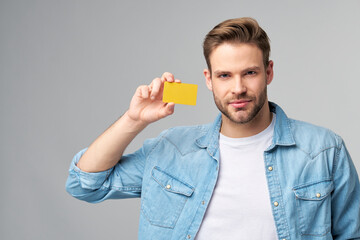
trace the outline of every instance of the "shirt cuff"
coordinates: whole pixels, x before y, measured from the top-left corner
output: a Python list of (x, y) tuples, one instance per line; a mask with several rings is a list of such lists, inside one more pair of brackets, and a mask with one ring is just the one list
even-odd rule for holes
[(82, 188), (87, 189), (99, 189), (111, 173), (112, 172), (114, 167), (111, 168), (107, 170), (98, 172), (94, 172), (92, 173), (83, 171), (79, 168), (76, 165), (80, 159), (87, 149), (87, 147), (76, 154), (73, 159), (70, 166), (69, 173), (74, 177), (78, 179), (80, 184)]

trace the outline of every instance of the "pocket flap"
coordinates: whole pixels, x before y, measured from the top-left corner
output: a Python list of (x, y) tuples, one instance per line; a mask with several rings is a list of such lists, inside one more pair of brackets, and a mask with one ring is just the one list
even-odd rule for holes
[(169, 192), (171, 192), (184, 195), (189, 197), (190, 196), (191, 196), (195, 189), (191, 185), (180, 180), (160, 169), (159, 167), (155, 166), (152, 170), (152, 176), (155, 181), (165, 190)]
[(309, 183), (301, 185), (298, 186), (293, 188), (293, 190), (297, 198), (305, 200), (316, 200), (318, 201), (323, 199), (329, 195), (333, 190), (334, 189), (333, 182), (332, 180), (324, 180), (322, 181)]

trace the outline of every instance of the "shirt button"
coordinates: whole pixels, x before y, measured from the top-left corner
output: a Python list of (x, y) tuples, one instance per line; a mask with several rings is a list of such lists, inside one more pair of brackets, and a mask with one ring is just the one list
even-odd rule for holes
[(321, 197), (321, 194), (320, 193), (316, 193), (316, 197), (319, 198)]
[(191, 235), (187, 235), (187, 238), (190, 239), (191, 239)]
[(205, 201), (202, 201), (201, 204), (204, 205), (205, 205)]
[(276, 207), (280, 204), (276, 201), (274, 203), (275, 208)]
[(268, 168), (269, 171), (272, 171), (273, 169), (272, 165), (271, 167), (270, 165)]
[(169, 185), (166, 185), (166, 188), (169, 189), (171, 188), (171, 185), (167, 184)]

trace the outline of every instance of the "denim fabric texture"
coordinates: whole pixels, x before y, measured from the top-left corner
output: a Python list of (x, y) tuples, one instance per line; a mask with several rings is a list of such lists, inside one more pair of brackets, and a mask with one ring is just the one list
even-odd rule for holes
[[(132, 154), (124, 155), (117, 165), (106, 171), (95, 173), (88, 173), (80, 170), (76, 164), (86, 149), (84, 149), (74, 156), (70, 166), (66, 189), (73, 197), (92, 203), (96, 203), (109, 199), (115, 199), (141, 197), (141, 209), (138, 239), (185, 239), (194, 239), (199, 229), (218, 177), (219, 157), (219, 132), (221, 124), (221, 114), (212, 124), (172, 128), (162, 132), (157, 138), (146, 140), (142, 148)], [(272, 144), (264, 153), (265, 170), (273, 215), (279, 239), (313, 239), (317, 240), (340, 239), (360, 239), (360, 188), (358, 176), (354, 165), (342, 139), (330, 130), (307, 123), (288, 118), (280, 107), (270, 102), (270, 110), (276, 113), (276, 120)]]

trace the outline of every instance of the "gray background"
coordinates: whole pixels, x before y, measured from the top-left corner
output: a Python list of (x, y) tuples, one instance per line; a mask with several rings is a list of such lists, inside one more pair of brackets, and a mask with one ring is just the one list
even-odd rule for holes
[(140, 203), (138, 199), (118, 201), (113, 200), (94, 205), (79, 201), (69, 196), (64, 188), (71, 159), (78, 151), (87, 146), (125, 111), (133, 93), (138, 85), (147, 84), (165, 71), (170, 71), (184, 82), (199, 84), (198, 102), (195, 107), (178, 105), (174, 115), (152, 125), (139, 135), (128, 148), (128, 153), (140, 147), (144, 139), (156, 136), (161, 130), (173, 126), (206, 123), (213, 120), (217, 113), (211, 94), (206, 88), (202, 71), (205, 66), (201, 44), (206, 33), (219, 22), (229, 18), (248, 16), (255, 17), (270, 36), (272, 47), (271, 59), (275, 62), (275, 75), (273, 83), (269, 87), (269, 99), (280, 104), (290, 117), (307, 121), (330, 128), (344, 138), (358, 170), (360, 169), (360, 149), (358, 143), (360, 115), (358, 103), (359, 75), (360, 1), (228, 1), (224, 2), (206, 1), (36, 1), (0, 0), (0, 112), (1, 116), (0, 155), (1, 160), (0, 239), (136, 239)]

